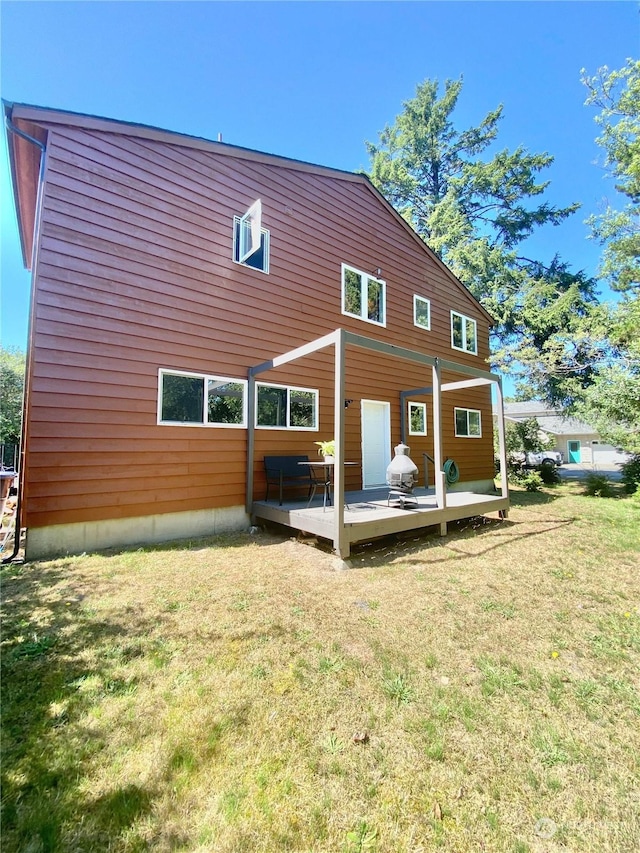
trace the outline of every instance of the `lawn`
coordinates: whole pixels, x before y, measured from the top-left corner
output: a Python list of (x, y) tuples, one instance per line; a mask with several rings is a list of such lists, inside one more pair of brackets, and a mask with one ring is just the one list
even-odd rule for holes
[(640, 837), (640, 536), (640, 502), (620, 495), (613, 499), (583, 497), (578, 484), (566, 483), (538, 494), (515, 490), (509, 521), (476, 519), (450, 526), (449, 534), (387, 539), (354, 549), (349, 570), (327, 551), (279, 530), (5, 567), (3, 571), (4, 625), (2, 640), (3, 774), (2, 853), (173, 851), (353, 853), (418, 853), (422, 851), (637, 851)]

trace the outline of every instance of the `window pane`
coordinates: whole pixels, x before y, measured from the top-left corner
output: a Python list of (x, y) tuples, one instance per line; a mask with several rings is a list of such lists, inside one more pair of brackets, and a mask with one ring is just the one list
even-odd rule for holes
[(464, 436), (468, 435), (467, 418), (467, 411), (465, 410), (457, 409), (455, 413), (456, 425), (455, 433), (458, 435)]
[(361, 278), (359, 274), (352, 270), (344, 269), (344, 293), (345, 311), (349, 313), (361, 316), (362, 312), (361, 307)]
[(383, 313), (383, 286), (380, 281), (373, 279), (368, 279), (368, 319), (373, 320), (380, 323), (384, 322)]
[(303, 427), (314, 428), (316, 425), (315, 410), (315, 402), (316, 396), (314, 392), (295, 390), (290, 390), (290, 426), (295, 427)]
[(241, 245), (241, 235), (244, 229), (249, 229), (246, 233), (250, 233), (250, 226), (246, 223), (242, 223), (238, 217), (234, 218), (234, 261), (242, 263), (253, 268), (268, 272), (269, 242), (269, 231), (262, 230), (260, 236), (260, 246), (242, 262), (240, 261), (242, 248)]
[(208, 422), (224, 424), (242, 424), (244, 407), (244, 387), (242, 383), (228, 382), (224, 383), (210, 378), (208, 382)]
[(466, 318), (465, 317), (466, 327), (466, 336), (465, 347), (468, 352), (474, 353), (477, 351), (476, 342), (476, 321)]
[(162, 420), (183, 423), (203, 423), (204, 384), (204, 378), (168, 374), (164, 374), (162, 381)]
[(286, 410), (287, 390), (284, 388), (279, 388), (268, 386), (258, 386), (257, 397), (257, 424), (260, 426), (273, 426), (286, 427)]
[(480, 412), (476, 411), (469, 411), (468, 414), (469, 431), (469, 435), (474, 436), (481, 436), (480, 421)]
[(261, 233), (260, 243), (260, 247), (244, 261), (246, 265), (256, 269), (266, 271), (265, 261), (266, 253), (266, 237), (265, 233)]
[(426, 434), (425, 411), (425, 406), (414, 404), (410, 404), (410, 432), (416, 434)]
[(430, 327), (430, 305), (429, 301), (415, 296), (415, 321), (416, 325), (429, 329)]
[(244, 219), (240, 221), (239, 246), (239, 258), (241, 262), (245, 262), (247, 258), (251, 253), (252, 243), (252, 230), (250, 221)]
[(452, 330), (453, 336), (452, 338), (453, 346), (462, 349), (463, 347), (463, 320), (462, 316), (454, 313), (452, 316)]

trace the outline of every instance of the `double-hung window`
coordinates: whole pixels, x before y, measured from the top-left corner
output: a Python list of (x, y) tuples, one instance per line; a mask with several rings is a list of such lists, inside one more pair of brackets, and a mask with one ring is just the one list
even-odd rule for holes
[(408, 406), (409, 435), (427, 435), (427, 408), (425, 403), (409, 401)]
[(342, 263), (342, 313), (379, 325), (386, 325), (386, 282), (371, 275), (346, 265)]
[(159, 375), (158, 421), (160, 424), (201, 425), (225, 427), (246, 427), (247, 419), (246, 381), (229, 378), (161, 369)]
[(285, 386), (256, 383), (256, 427), (304, 430), (318, 430), (318, 390)]
[(451, 310), (451, 345), (453, 349), (459, 350), (477, 355), (477, 325), (476, 321), (457, 312)]
[(414, 325), (423, 329), (430, 330), (430, 300), (427, 299), (418, 295), (414, 295)]
[(455, 435), (459, 437), (481, 437), (481, 411), (461, 408), (455, 408), (454, 412), (455, 422)]

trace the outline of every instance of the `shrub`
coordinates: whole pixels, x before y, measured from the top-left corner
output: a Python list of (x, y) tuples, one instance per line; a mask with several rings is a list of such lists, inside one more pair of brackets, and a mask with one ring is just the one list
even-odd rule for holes
[[(540, 491), (544, 483), (540, 470), (535, 470), (527, 469), (520, 464), (516, 463), (509, 466), (508, 477), (508, 482), (513, 485), (517, 485), (522, 487), (531, 492)], [(558, 481), (553, 480), (554, 483)]]
[(520, 477), (520, 484), (529, 492), (535, 492), (540, 491), (543, 485), (542, 477), (538, 471), (532, 471)]
[(628, 461), (621, 466), (622, 474), (622, 479), (627, 493), (632, 494), (640, 489), (640, 454), (634, 454)]
[(605, 475), (597, 472), (588, 473), (585, 483), (585, 489), (584, 494), (588, 496), (603, 497), (611, 497), (615, 494), (611, 483)]
[(557, 485), (561, 480), (560, 475), (555, 464), (550, 460), (544, 460), (540, 467), (539, 472), (542, 482), (546, 485)]

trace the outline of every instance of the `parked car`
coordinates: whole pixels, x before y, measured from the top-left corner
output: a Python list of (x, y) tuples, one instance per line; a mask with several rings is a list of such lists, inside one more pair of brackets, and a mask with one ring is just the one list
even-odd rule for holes
[(544, 450), (546, 451), (534, 452), (530, 452), (526, 454), (526, 460), (525, 464), (529, 467), (538, 467), (542, 465), (546, 462), (550, 462), (557, 466), (561, 466), (563, 463), (563, 458), (561, 452), (554, 450)]

